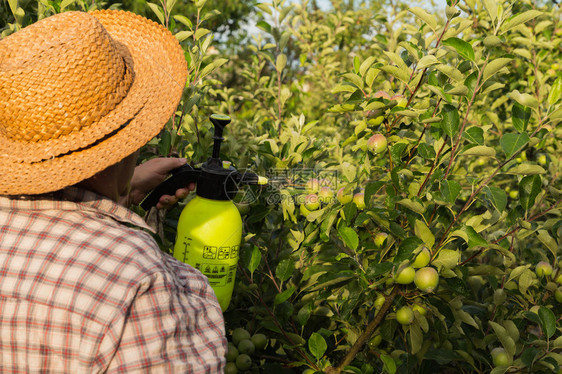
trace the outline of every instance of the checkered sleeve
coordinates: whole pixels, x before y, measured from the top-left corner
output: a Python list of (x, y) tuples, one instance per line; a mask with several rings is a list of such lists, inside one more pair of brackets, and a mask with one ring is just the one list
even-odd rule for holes
[(107, 373), (220, 373), (224, 372), (226, 343), (222, 313), (219, 305), (206, 280), (203, 276), (193, 271), (189, 273), (189, 284), (179, 285), (165, 273), (159, 272), (145, 278), (131, 297), (132, 301), (128, 307), (111, 325), (102, 343), (99, 359), (107, 363)]

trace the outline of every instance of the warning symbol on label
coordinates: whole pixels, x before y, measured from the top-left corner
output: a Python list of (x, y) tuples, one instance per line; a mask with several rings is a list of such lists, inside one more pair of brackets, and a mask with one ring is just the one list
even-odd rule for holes
[(211, 286), (222, 286), (226, 285), (228, 272), (228, 267), (223, 264), (202, 264), (202, 269), (205, 270), (201, 272), (209, 279)]

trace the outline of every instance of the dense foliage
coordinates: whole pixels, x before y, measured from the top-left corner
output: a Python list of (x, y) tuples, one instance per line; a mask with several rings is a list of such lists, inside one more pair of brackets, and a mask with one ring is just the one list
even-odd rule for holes
[[(195, 164), (205, 160), (213, 140), (207, 116), (216, 111), (233, 117), (221, 155), (240, 169), (247, 168), (270, 177), (270, 187), (243, 191), (237, 203), (244, 216), (245, 234), (233, 302), (225, 314), (230, 340), (239, 344), (242, 328), (267, 340), (264, 348), (249, 351), (243, 366), (258, 372), (353, 372), (357, 373), (516, 372), (553, 373), (562, 367), (562, 234), (561, 203), (562, 71), (560, 65), (562, 25), (558, 6), (528, 1), (450, 0), (439, 10), (398, 2), (334, 2), (328, 11), (315, 4), (277, 1), (258, 4), (246, 35), (238, 33), (236, 46), (223, 39), (214, 41), (208, 24), (218, 12), (203, 0), (195, 2), (195, 14), (178, 14), (173, 1), (149, 5), (158, 19), (172, 30), (185, 48), (190, 74), (183, 101), (165, 130), (143, 150), (143, 159), (160, 155), (186, 156)], [(78, 0), (40, 0), (37, 4), (18, 0), (8, 0), (12, 13), (4, 13), (4, 35), (48, 14), (72, 8), (86, 9), (97, 5)], [(163, 250), (172, 246), (180, 206), (168, 212), (161, 224)], [(229, 372), (236, 372), (236, 355), (231, 351)]]

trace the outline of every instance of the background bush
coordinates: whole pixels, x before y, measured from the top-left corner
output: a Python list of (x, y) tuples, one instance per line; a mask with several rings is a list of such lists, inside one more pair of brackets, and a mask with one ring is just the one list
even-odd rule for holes
[[(327, 9), (317, 2), (172, 2), (164, 3), (125, 2), (124, 6), (161, 22), (174, 33), (184, 48), (190, 72), (183, 100), (166, 129), (143, 150), (142, 159), (158, 156), (186, 156), (194, 165), (207, 159), (212, 140), (208, 116), (215, 111), (232, 116), (221, 155), (240, 169), (248, 168), (271, 178), (269, 189), (244, 191), (237, 202), (244, 215), (245, 234), (233, 303), (225, 314), (230, 341), (235, 330), (266, 335), (266, 346), (249, 354), (253, 372), (448, 373), (558, 372), (562, 363), (562, 283), (561, 156), (562, 80), (559, 60), (562, 31), (559, 6), (551, 2), (472, 0), (432, 6), (405, 2), (333, 1)], [(0, 15), (3, 36), (54, 12), (122, 6), (116, 3), (74, 0), (3, 0)], [(439, 278), (437, 289), (429, 292), (405, 275), (424, 247)], [(181, 206), (169, 211), (160, 223), (162, 249), (171, 249)], [(364, 206), (356, 200), (342, 203), (334, 195), (342, 187), (347, 194), (363, 193)], [(368, 140), (375, 134), (382, 134), (388, 145), (375, 153)], [(317, 209), (306, 209), (304, 196), (320, 194), (323, 198)], [(228, 370), (242, 372), (233, 361)]]

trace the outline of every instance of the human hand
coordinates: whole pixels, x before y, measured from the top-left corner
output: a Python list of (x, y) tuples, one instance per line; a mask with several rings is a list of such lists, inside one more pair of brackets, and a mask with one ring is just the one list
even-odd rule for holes
[[(133, 204), (138, 204), (143, 200), (146, 195), (164, 181), (173, 169), (177, 168), (186, 164), (186, 159), (182, 158), (157, 158), (146, 161), (135, 168), (133, 176), (130, 183), (130, 191), (128, 197), (128, 203)], [(190, 191), (195, 190), (195, 183), (191, 183), (184, 188), (176, 190), (175, 195), (165, 195), (161, 196), (156, 206), (159, 209), (167, 208), (173, 206), (177, 201), (186, 197)]]

